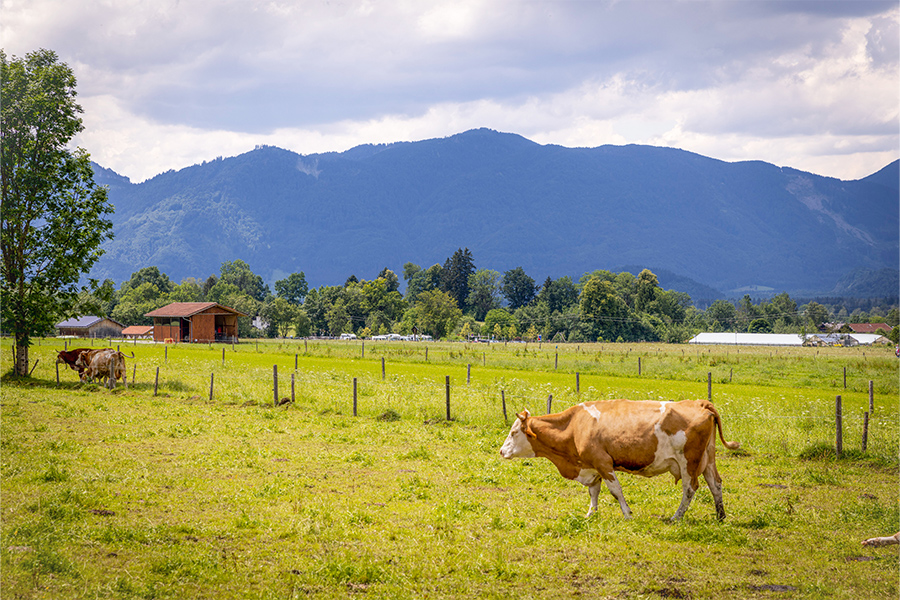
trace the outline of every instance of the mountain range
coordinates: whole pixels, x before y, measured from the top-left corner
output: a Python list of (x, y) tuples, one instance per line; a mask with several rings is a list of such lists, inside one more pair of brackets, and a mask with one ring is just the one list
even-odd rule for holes
[(470, 248), (477, 267), (505, 271), (520, 266), (538, 282), (567, 275), (576, 280), (586, 272), (628, 265), (667, 273), (670, 279), (708, 294), (758, 290), (795, 293), (829, 293), (854, 273), (886, 273), (895, 279), (900, 260), (900, 160), (860, 180), (845, 181), (757, 161), (729, 163), (678, 149), (636, 145), (575, 148), (538, 144), (515, 134), (479, 129), (440, 139), (356, 147), (345, 152), (304, 155), (270, 146), (161, 174), (138, 184), (96, 164), (95, 181), (108, 187), (115, 238), (104, 245), (106, 252), (90, 276), (122, 282), (141, 267), (156, 266), (173, 280), (218, 274), (222, 262), (242, 259), (269, 284), (301, 270), (311, 286), (342, 284), (350, 275), (372, 280), (384, 266), (401, 275), (404, 262), (413, 262), (425, 268), (443, 261), (459, 248)]

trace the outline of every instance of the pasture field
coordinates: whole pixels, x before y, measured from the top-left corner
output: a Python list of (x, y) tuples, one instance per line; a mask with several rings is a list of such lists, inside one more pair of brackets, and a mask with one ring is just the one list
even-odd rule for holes
[[(30, 378), (3, 377), (0, 401), (0, 597), (6, 598), (647, 598), (897, 598), (900, 590), (897, 547), (861, 548), (863, 538), (893, 534), (900, 526), (898, 363), (891, 348), (735, 348), (652, 344), (476, 344), (318, 341), (248, 342), (233, 346), (127, 344), (129, 385), (112, 390), (78, 382), (74, 371), (60, 369), (57, 385), (55, 355), (62, 342), (42, 339), (29, 353), (37, 364)], [(503, 461), (498, 454), (510, 420), (522, 406), (543, 415), (550, 395), (554, 412), (586, 400), (617, 398), (674, 400), (706, 397), (709, 377), (726, 438), (743, 444), (736, 452), (717, 447), (728, 519), (717, 522), (709, 491), (702, 485), (682, 523), (668, 522), (682, 495), (670, 477), (618, 476), (635, 517), (624, 521), (616, 502), (604, 492), (596, 515), (587, 520), (587, 488), (560, 477), (548, 460)], [(834, 456), (836, 395), (843, 403), (843, 456)], [(869, 406), (868, 382), (873, 381), (875, 412), (869, 417), (868, 448), (861, 451), (863, 414)], [(3, 340), (0, 369), (11, 370), (11, 341)], [(276, 407), (273, 374), (277, 370), (279, 399), (295, 399)], [(446, 420), (446, 377), (450, 378), (450, 421)], [(358, 389), (354, 417), (353, 378)]]

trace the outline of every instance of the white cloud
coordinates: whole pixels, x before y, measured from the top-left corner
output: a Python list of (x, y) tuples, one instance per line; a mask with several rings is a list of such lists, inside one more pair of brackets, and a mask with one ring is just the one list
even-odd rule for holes
[(262, 142), (306, 153), (346, 149), (354, 145), (444, 136), (480, 126), (522, 134), (538, 142), (577, 146), (631, 143), (666, 144), (728, 160), (758, 159), (845, 178), (864, 176), (898, 157), (898, 136), (900, 11), (895, 2), (586, 2), (568, 1), (494, 2), (475, 0), (302, 2), (230, 0), (154, 1), (3, 0), (0, 30), (7, 53), (20, 55), (40, 47), (51, 47), (76, 70), (87, 129), (78, 140), (98, 162), (140, 181), (161, 171), (245, 151)]

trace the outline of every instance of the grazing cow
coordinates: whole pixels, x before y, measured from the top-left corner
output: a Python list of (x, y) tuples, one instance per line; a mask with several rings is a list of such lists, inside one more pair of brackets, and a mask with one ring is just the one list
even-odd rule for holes
[(83, 367), (76, 366), (76, 362), (82, 353), (92, 351), (88, 348), (79, 348), (71, 350), (58, 351), (57, 364), (66, 364), (73, 370), (77, 370), (80, 378), (85, 368)]
[(889, 545), (900, 544), (900, 532), (899, 532), (891, 536), (870, 538), (862, 542), (863, 546), (877, 547)]
[(713, 404), (705, 400), (672, 402), (612, 400), (588, 402), (571, 407), (560, 413), (543, 416), (531, 416), (527, 410), (520, 413), (500, 451), (504, 459), (535, 457), (548, 458), (565, 478), (577, 481), (588, 487), (591, 501), (588, 517), (596, 511), (598, 497), (603, 481), (618, 502), (624, 516), (629, 519), (631, 514), (614, 471), (621, 471), (649, 477), (669, 472), (677, 480), (682, 479), (683, 500), (671, 520), (681, 520), (699, 486), (699, 474), (703, 475), (713, 496), (718, 520), (725, 519), (721, 479), (715, 465), (716, 429), (725, 447), (737, 450), (739, 443), (724, 441), (720, 417)]
[[(126, 376), (125, 355), (121, 352), (110, 348), (83, 353), (76, 362), (85, 368), (81, 380), (94, 379), (108, 380), (112, 388), (117, 380), (124, 380)], [(133, 352), (130, 358), (134, 358)]]

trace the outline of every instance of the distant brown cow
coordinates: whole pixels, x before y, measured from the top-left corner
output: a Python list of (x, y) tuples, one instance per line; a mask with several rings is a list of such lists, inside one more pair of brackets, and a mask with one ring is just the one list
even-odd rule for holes
[(556, 414), (532, 417), (526, 410), (520, 413), (500, 451), (501, 456), (506, 459), (536, 457), (548, 458), (565, 478), (577, 481), (588, 487), (591, 501), (588, 517), (596, 511), (598, 496), (604, 482), (619, 504), (624, 517), (630, 518), (631, 514), (614, 471), (621, 471), (649, 477), (668, 472), (682, 482), (683, 500), (671, 520), (681, 520), (699, 486), (698, 478), (702, 474), (713, 496), (717, 516), (720, 520), (725, 518), (722, 494), (722, 482), (715, 465), (716, 431), (726, 448), (736, 449), (740, 444), (724, 441), (720, 417), (714, 406), (706, 400), (673, 402), (611, 400), (586, 402)]
[(73, 370), (78, 371), (80, 377), (84, 371), (84, 367), (76, 366), (76, 362), (83, 352), (91, 352), (91, 348), (76, 348), (78, 349), (58, 351), (57, 364), (66, 364)]

